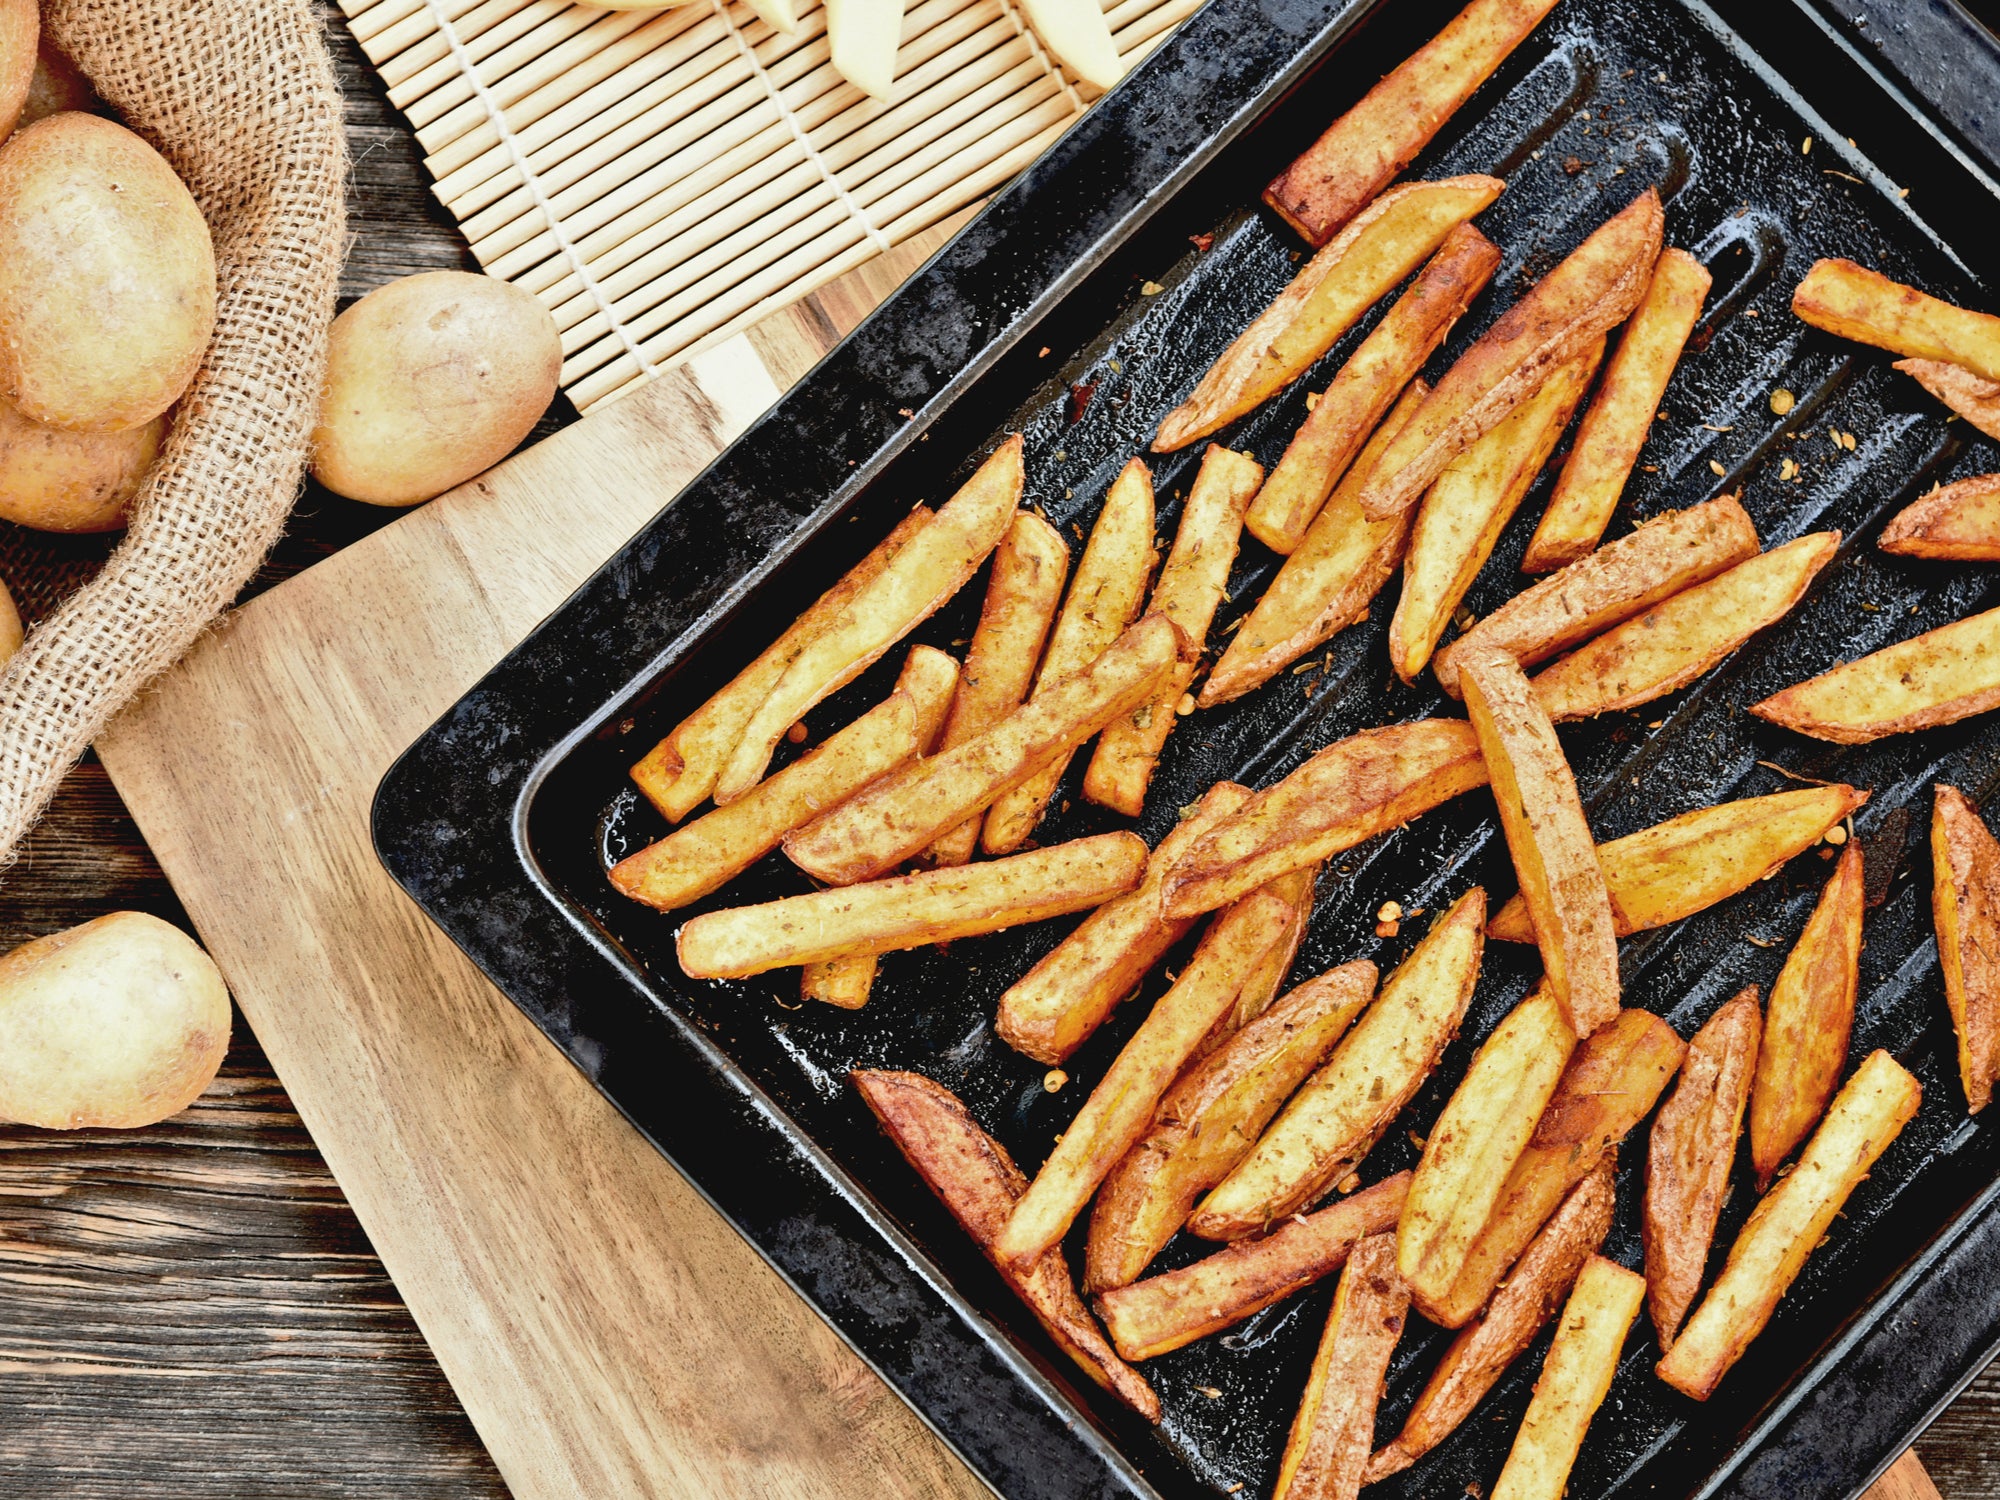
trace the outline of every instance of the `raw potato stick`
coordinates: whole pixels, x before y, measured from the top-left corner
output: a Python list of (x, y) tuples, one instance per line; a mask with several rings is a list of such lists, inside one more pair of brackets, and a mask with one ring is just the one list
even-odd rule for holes
[(826, 10), (831, 64), (837, 73), (876, 100), (887, 100), (893, 92), (904, 11), (903, 0), (828, 0)]
[(1705, 1400), (1766, 1324), (1814, 1249), (1827, 1234), (1844, 1203), (1921, 1104), (1921, 1084), (1887, 1053), (1879, 1050), (1869, 1056), (1843, 1086), (1794, 1169), (1760, 1201), (1731, 1248), (1724, 1270), (1657, 1368), (1660, 1379), (1696, 1400)]
[(1037, 35), (1060, 62), (1098, 90), (1109, 90), (1124, 77), (1125, 66), (1112, 39), (1104, 11), (1092, 0), (1023, 0), (1023, 6)]
[(1812, 266), (1793, 294), (1792, 309), (1803, 321), (1835, 335), (1911, 357), (1941, 361), (1962, 367), (1985, 380), (2000, 381), (2000, 318), (1956, 307), (1850, 261), (1824, 258)]
[(2000, 381), (1989, 380), (1957, 365), (1929, 359), (1904, 359), (1896, 362), (1894, 367), (1915, 379), (1933, 396), (1987, 436), (2000, 439)]
[(1948, 1006), (1957, 1036), (1960, 1073), (1970, 1113), (1976, 1114), (1990, 1102), (1993, 1082), (2000, 1077), (2000, 847), (1968, 798), (1957, 789), (1940, 783), (1936, 788), (1931, 834), (1934, 922)]
[(1878, 537), (1878, 546), (1885, 552), (1925, 558), (2000, 562), (2000, 474), (1975, 476), (1938, 488), (1893, 517)]
[(1541, 573), (1565, 566), (1590, 553), (1605, 530), (1652, 427), (1671, 376), (1698, 319), (1711, 283), (1710, 273), (1688, 252), (1666, 247), (1656, 261), (1644, 300), (1632, 317), (1581, 424), (1569, 456), (1524, 557), (1523, 572)]
[(1868, 743), (1878, 738), (1953, 723), (2000, 706), (2000, 609), (1993, 609), (1890, 646), (1784, 690), (1751, 707), (1752, 714), (1816, 739), (1846, 744)]

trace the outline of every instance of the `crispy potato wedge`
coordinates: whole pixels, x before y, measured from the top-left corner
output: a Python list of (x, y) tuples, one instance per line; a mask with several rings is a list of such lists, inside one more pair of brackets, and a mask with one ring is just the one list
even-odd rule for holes
[(1543, 959), (1547, 985), (1580, 1039), (1618, 1015), (1620, 993), (1616, 934), (1610, 898), (1570, 770), (1550, 720), (1514, 659), (1495, 647), (1465, 653), (1459, 661), (1468, 712), (1489, 771), (1502, 827)]
[(1313, 1213), (1293, 1217), (1262, 1238), (1237, 1243), (1185, 1267), (1105, 1292), (1097, 1298), (1097, 1308), (1120, 1353), (1132, 1361), (1155, 1357), (1236, 1324), (1342, 1267), (1356, 1242), (1395, 1229), (1411, 1175), (1406, 1170)]
[(1578, 1274), (1523, 1420), (1493, 1492), (1493, 1500), (1562, 1500), (1571, 1470), (1590, 1423), (1609, 1390), (1628, 1333), (1644, 1299), (1644, 1277), (1594, 1254)]
[(1985, 561), (2000, 561), (2000, 475), (1980, 475), (1933, 490), (1891, 519), (1877, 539), (1881, 551), (1925, 558)]
[(1845, 1202), (1921, 1103), (1921, 1085), (1884, 1050), (1871, 1053), (1843, 1086), (1794, 1169), (1761, 1200), (1733, 1244), (1721, 1274), (1656, 1369), (1661, 1379), (1695, 1400), (1706, 1400), (1725, 1374), (1761, 1332), (1810, 1255), (1825, 1236)]
[(1459, 720), (1428, 720), (1361, 732), (1323, 749), (1283, 780), (1248, 800), (1242, 807), (1194, 844), (1168, 875), (1164, 897), (1169, 917), (1183, 917), (1224, 906), (1270, 881), (1397, 826), (1486, 781), (1486, 770), (1470, 727)]
[(1563, 567), (1592, 552), (1602, 535), (1654, 423), (1668, 382), (1697, 322), (1712, 279), (1705, 267), (1685, 251), (1666, 247), (1656, 261), (1645, 296), (1630, 321), (1584, 418), (1548, 505), (1525, 553), (1522, 571), (1539, 574)]
[[(1866, 802), (1869, 792), (1836, 783), (1723, 803), (1693, 811), (1597, 847), (1597, 854), (1612, 904), (1616, 931), (1620, 937), (1680, 920), (1745, 889), (1819, 841), (1833, 827)], [(1534, 929), (1525, 902), (1517, 895), (1501, 908), (1488, 925), (1488, 937), (1501, 941), (1534, 942)]]
[(1245, 978), (1270, 944), (1273, 931), (1293, 914), (1280, 897), (1260, 892), (1240, 902), (1212, 923), (1187, 965), (1110, 1066), (1035, 1177), (998, 1242), (995, 1252), (1010, 1263), (1031, 1260), (1059, 1241), (1106, 1176), (1144, 1134), (1161, 1099), (1206, 1036), (1234, 1002)]
[(1284, 900), (1293, 908), (1294, 918), (1285, 937), (1272, 945), (1247, 978), (1227, 1023), (1229, 1036), (1264, 1013), (1281, 993), (1308, 928), (1316, 900), (1316, 885), (1321, 866), (1315, 863), (1278, 878), (1262, 888)]
[(1428, 662), (1458, 606), (1491, 555), (1501, 533), (1535, 483), (1594, 374), (1605, 345), (1601, 337), (1552, 371), (1546, 380), (1499, 423), (1454, 458), (1433, 483), (1417, 510), (1404, 561), (1403, 587), (1388, 635), (1391, 664), (1406, 683), (1413, 680)]
[(1400, 185), (1381, 194), (1304, 265), (1287, 288), (1216, 361), (1185, 401), (1164, 419), (1152, 445), (1155, 452), (1174, 451), (1216, 431), (1251, 411), (1301, 376), (1378, 301), (1434, 254), (1451, 230), (1489, 206), (1505, 187), (1498, 178), (1473, 175)]
[[(898, 1148), (990, 1259), (995, 1239), (1027, 1182), (1005, 1149), (974, 1122), (960, 1100), (940, 1085), (916, 1073), (858, 1069), (851, 1076), (863, 1099)], [(1150, 1420), (1160, 1419), (1159, 1400), (1144, 1379), (1116, 1356), (1076, 1292), (1059, 1247), (1022, 1269), (994, 1261), (1007, 1283), (1038, 1318), (1055, 1342), (1090, 1378)]]
[(805, 965), (801, 971), (801, 1000), (816, 1001), (847, 1009), (862, 1009), (870, 997), (879, 965), (879, 956), (871, 954), (840, 957)]
[(1229, 1173), (1301, 1080), (1317, 1066), (1374, 995), (1375, 965), (1357, 959), (1303, 984), (1233, 1035), (1227, 1043), (1185, 1074), (1164, 1096), (1144, 1137), (1119, 1161), (1100, 1187), (1091, 1218), (1085, 1273), (1085, 1290), (1099, 1292), (1131, 1284), (1180, 1228), (1198, 1196)]
[(1181, 699), (1191, 685), (1237, 551), (1245, 508), (1257, 491), (1264, 470), (1248, 456), (1210, 444), (1186, 501), (1174, 542), (1149, 602), (1149, 612), (1167, 617), (1186, 633), (1190, 651), (1144, 701), (1106, 726), (1085, 772), (1082, 788), (1085, 799), (1131, 817), (1139, 816), (1158, 757), (1176, 723)]
[(1816, 1125), (1845, 1068), (1858, 993), (1859, 965), (1865, 899), (1862, 855), (1858, 839), (1850, 838), (1807, 924), (1773, 986), (1762, 1031), (1749, 1114), (1751, 1154), (1760, 1192), (1767, 1188), (1781, 1163)]
[(1350, 1034), (1188, 1221), (1189, 1232), (1210, 1239), (1237, 1240), (1256, 1234), (1318, 1201), (1356, 1166), (1420, 1088), (1458, 1028), (1477, 982), (1482, 948), (1484, 892), (1476, 886), (1436, 919), (1423, 940), (1391, 975), (1377, 1000)]
[(1752, 714), (1816, 739), (1846, 744), (1866, 743), (1882, 737), (1953, 723), (2000, 706), (2000, 609), (1993, 609), (1900, 642), (1784, 690), (1750, 707)]
[(1246, 517), (1247, 528), (1276, 553), (1288, 555), (1296, 549), (1324, 503), (1381, 420), (1492, 275), (1500, 260), (1500, 250), (1469, 222), (1456, 226), (1410, 286), (1332, 379), (1259, 492)]
[(1577, 1040), (1560, 1006), (1545, 985), (1537, 988), (1508, 1014), (1483, 1043), (1427, 1139), (1398, 1228), (1398, 1265), (1414, 1292), (1435, 1303), (1445, 1300), (1500, 1197), (1516, 1159), (1526, 1150), (1542, 1112), (1555, 1091)]
[(2000, 381), (2000, 318), (1956, 307), (1845, 259), (1822, 259), (1812, 266), (1793, 294), (1792, 309), (1801, 320), (1835, 335), (1911, 357), (1955, 364), (1988, 381)]
[(1717, 665), (1751, 637), (1783, 617), (1797, 604), (1816, 575), (1835, 556), (1841, 533), (1832, 531), (1806, 535), (1753, 557), (1670, 598), (1592, 640), (1536, 675), (1534, 691), (1553, 721), (1560, 722), (1638, 706), (1684, 687)]
[(1970, 1113), (1978, 1113), (1991, 1099), (1993, 1082), (2000, 1077), (2000, 847), (1971, 802), (1956, 787), (1937, 785), (1930, 839), (1933, 861), (1933, 914), (1948, 1006), (1957, 1036), (1960, 1071)]
[(924, 872), (814, 892), (763, 904), (704, 913), (681, 926), (675, 938), (683, 971), (693, 978), (743, 978), (772, 969), (851, 955), (877, 954), (972, 936), (1093, 907), (1132, 889), (1141, 880), (1149, 851), (1136, 834), (1116, 833), (1085, 838), (989, 863)]
[(1722, 1005), (1692, 1037), (1675, 1091), (1662, 1106), (1651, 1130), (1647, 1163), (1643, 1229), (1649, 1307), (1662, 1349), (1669, 1347), (1701, 1288), (1718, 1218), (1729, 1191), (1729, 1179), (1754, 1074), (1762, 1030), (1756, 987), (1750, 986)]
[(1352, 1500), (1358, 1495), (1372, 1446), (1375, 1413), (1386, 1379), (1388, 1365), (1405, 1324), (1410, 1293), (1397, 1272), (1395, 1239), (1380, 1233), (1361, 1241), (1348, 1256), (1281, 1462), (1272, 1500)]
[(1313, 246), (1323, 245), (1415, 158), (1450, 117), (1551, 10), (1556, 0), (1475, 0), (1431, 40), (1379, 82), (1264, 190), (1264, 201)]
[(1646, 290), (1661, 243), (1663, 216), (1657, 190), (1650, 187), (1623, 210), (1602, 225), (1513, 306), (1447, 372), (1418, 413), (1392, 443), (1357, 498), (1363, 513), (1378, 520), (1413, 505), (1451, 460), (1506, 417), (1564, 363), (1576, 356), (1632, 313)]
[[(1138, 617), (1158, 555), (1155, 540), (1155, 503), (1150, 473), (1140, 460), (1130, 460), (1109, 489), (1048, 640), (1047, 648), (1036, 677), (1036, 697), (1089, 666)], [(1060, 782), (1071, 757), (1067, 753), (1001, 798), (985, 814), (980, 845), (987, 855), (1012, 853), (1028, 841)]]
[(1917, 380), (1930, 394), (1987, 436), (2000, 439), (2000, 381), (1986, 379), (1960, 366), (1930, 359), (1906, 359), (1895, 362), (1895, 368)]
[(1527, 669), (1759, 553), (1754, 525), (1733, 494), (1653, 518), (1619, 540), (1584, 555), (1501, 606), (1432, 658), (1433, 674), (1448, 694), (1459, 697), (1457, 654), (1479, 644), (1497, 645)]
[(741, 796), (760, 779), (778, 742), (812, 707), (856, 677), (913, 628), (951, 598), (977, 570), (1007, 532), (1021, 497), (1024, 479), (1022, 438), (1017, 433), (1002, 444), (932, 519), (895, 553), (888, 565), (853, 595), (837, 618), (804, 645), (733, 740), (712, 794), (719, 805)]

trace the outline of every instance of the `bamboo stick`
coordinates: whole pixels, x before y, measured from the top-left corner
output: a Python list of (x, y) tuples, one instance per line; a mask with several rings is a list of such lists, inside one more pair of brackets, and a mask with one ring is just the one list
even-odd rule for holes
[[(512, 42), (561, 17), (571, 8), (559, 0), (483, 0), (478, 4), (454, 14), (427, 11), (412, 22), (425, 28), (422, 38), (381, 65), (381, 71), (392, 102), (404, 109), (442, 82), (458, 78), (458, 67), (442, 24), (447, 21), (468, 58), (479, 64)], [(566, 33), (588, 23), (588, 15), (571, 14)]]
[[(649, 11), (599, 12), (599, 18), (546, 46), (548, 38), (570, 23), (575, 11), (557, 18), (495, 53), (480, 69), (489, 100), (503, 110), (543, 85), (587, 61), (651, 19)], [(435, 152), (462, 134), (490, 121), (487, 101), (476, 96), (470, 78), (456, 73), (451, 81), (405, 107), (405, 114), (417, 128), (418, 141), (427, 153)]]

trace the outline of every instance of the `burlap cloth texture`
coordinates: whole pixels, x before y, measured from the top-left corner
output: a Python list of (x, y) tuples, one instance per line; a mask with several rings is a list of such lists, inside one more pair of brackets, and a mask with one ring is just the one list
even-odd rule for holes
[(299, 490), (315, 415), (344, 244), (344, 144), (339, 97), (316, 13), (308, 0), (47, 0), (43, 24), (132, 128), (162, 152), (191, 189), (212, 230), (218, 262), (218, 321), (206, 359), (179, 408), (169, 443), (133, 505), (128, 533), (97, 575), (36, 627), (0, 677), (0, 863), (8, 862), (61, 779), (113, 714), (151, 678), (174, 662), (241, 589), (278, 536)]

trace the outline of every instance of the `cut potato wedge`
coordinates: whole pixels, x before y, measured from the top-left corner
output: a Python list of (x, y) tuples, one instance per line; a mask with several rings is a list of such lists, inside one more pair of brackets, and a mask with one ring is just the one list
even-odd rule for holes
[(1930, 394), (1988, 437), (2000, 439), (2000, 381), (1987, 379), (1957, 365), (1929, 359), (1906, 359), (1895, 362), (1895, 368), (1917, 380)]
[(1293, 919), (1283, 939), (1274, 942), (1246, 979), (1235, 1006), (1225, 1023), (1227, 1035), (1213, 1037), (1210, 1044), (1217, 1045), (1264, 1013), (1284, 989), (1291, 967), (1305, 936), (1315, 904), (1317, 880), (1321, 867), (1316, 863), (1278, 878), (1261, 889), (1279, 897), (1293, 909)]
[(1364, 1240), (1349, 1254), (1280, 1465), (1272, 1500), (1353, 1500), (1359, 1493), (1372, 1446), (1375, 1412), (1386, 1380), (1388, 1365), (1406, 1321), (1409, 1293), (1397, 1272), (1395, 1238), (1384, 1233)]
[(805, 965), (801, 971), (801, 999), (829, 1004), (846, 1009), (859, 1009), (867, 1004), (879, 965), (879, 958), (875, 954), (835, 958)]
[(1887, 736), (1950, 724), (2000, 706), (2000, 609), (1993, 609), (1890, 646), (1784, 690), (1750, 707), (1757, 716), (1813, 738), (1846, 744), (1866, 743)]
[(904, 0), (827, 0), (827, 30), (830, 47), (830, 61), (836, 72), (874, 99), (887, 100), (893, 92), (904, 12)]
[(1957, 1036), (1961, 1078), (1970, 1112), (1976, 1114), (1990, 1102), (1994, 1080), (2000, 1079), (2000, 847), (1968, 798), (1954, 787), (1937, 785), (1930, 839), (1933, 862), (1933, 915), (1947, 1002)]
[(1104, 10), (1093, 0), (1023, 0), (1023, 6), (1037, 35), (1060, 62), (1097, 90), (1109, 90), (1121, 80), (1126, 70), (1112, 38)]
[(1988, 561), (2000, 560), (2000, 474), (1971, 477), (1934, 490), (1895, 516), (1879, 535), (1878, 544), (1882, 551), (1925, 558)]
[(2000, 381), (2000, 318), (1957, 307), (1845, 259), (1822, 259), (1814, 264), (1794, 292), (1791, 308), (1803, 321), (1835, 335), (1911, 357), (1941, 361), (1962, 367), (1985, 380)]

